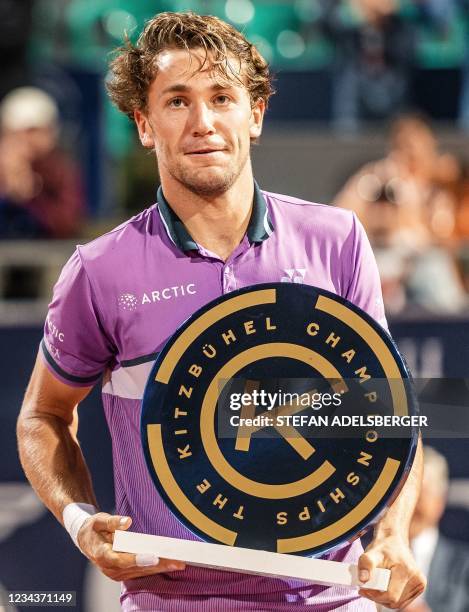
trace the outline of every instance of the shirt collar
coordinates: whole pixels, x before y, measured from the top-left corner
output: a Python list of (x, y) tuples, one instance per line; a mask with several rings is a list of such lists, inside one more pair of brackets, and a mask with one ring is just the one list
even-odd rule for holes
[[(179, 248), (184, 251), (198, 250), (198, 245), (191, 236), (184, 224), (170, 206), (165, 197), (161, 185), (157, 193), (157, 201), (159, 214), (168, 235), (172, 242)], [(250, 219), (246, 233), (250, 243), (258, 243), (263, 241), (268, 238), (273, 231), (273, 226), (266, 201), (257, 183), (254, 181), (254, 194), (253, 207)]]

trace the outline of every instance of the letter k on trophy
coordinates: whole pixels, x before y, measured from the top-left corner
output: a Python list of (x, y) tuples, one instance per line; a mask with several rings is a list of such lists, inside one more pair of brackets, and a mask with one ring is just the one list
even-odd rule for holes
[[(142, 407), (141, 432), (145, 457), (156, 491), (187, 530), (187, 539), (167, 538), (164, 533), (144, 534), (120, 531), (115, 534), (114, 550), (135, 553), (154, 553), (162, 557), (217, 569), (299, 579), (316, 584), (358, 586), (357, 566), (317, 558), (352, 541), (377, 521), (401, 489), (413, 463), (418, 433), (415, 427), (399, 427), (397, 418), (418, 413), (408, 371), (388, 333), (363, 311), (332, 293), (302, 284), (273, 283), (254, 286), (222, 296), (196, 312), (170, 339), (156, 361), (146, 386)], [(390, 571), (377, 568), (366, 587), (387, 590)]]

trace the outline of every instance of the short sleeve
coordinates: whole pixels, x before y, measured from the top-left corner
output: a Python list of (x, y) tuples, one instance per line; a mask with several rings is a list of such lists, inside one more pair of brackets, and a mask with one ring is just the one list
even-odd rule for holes
[(64, 267), (54, 289), (44, 328), (44, 336), (41, 344), (42, 354), (50, 371), (64, 383), (74, 386), (89, 386), (94, 384), (100, 377), (108, 362), (112, 360), (114, 353), (112, 343), (105, 333), (96, 301), (91, 285), (79, 253), (78, 248)]
[(366, 312), (384, 328), (388, 329), (386, 320), (379, 273), (374, 255), (366, 233), (362, 225), (354, 213), (353, 215), (353, 223), (352, 252), (350, 255), (350, 259), (347, 265), (351, 265), (351, 275), (347, 293), (344, 297)]

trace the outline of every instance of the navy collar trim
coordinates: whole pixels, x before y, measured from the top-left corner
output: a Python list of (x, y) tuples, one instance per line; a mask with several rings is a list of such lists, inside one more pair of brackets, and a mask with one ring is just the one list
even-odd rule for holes
[[(167, 233), (172, 242), (179, 248), (184, 251), (198, 250), (198, 246), (181, 220), (171, 207), (164, 196), (161, 185), (157, 193), (157, 201), (159, 213)], [(269, 213), (267, 203), (257, 183), (254, 181), (254, 193), (253, 208), (247, 230), (247, 237), (251, 243), (258, 243), (267, 239), (272, 233), (274, 229)]]

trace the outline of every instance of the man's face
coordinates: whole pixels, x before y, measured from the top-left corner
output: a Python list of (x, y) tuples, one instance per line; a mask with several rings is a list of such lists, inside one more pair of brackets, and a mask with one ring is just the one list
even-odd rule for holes
[(14, 150), (21, 153), (22, 157), (32, 162), (43, 158), (56, 148), (57, 142), (58, 132), (55, 125), (40, 127), (34, 127), (17, 130), (6, 130), (3, 135), (4, 140), (10, 141)]
[[(223, 194), (235, 183), (249, 160), (251, 139), (257, 138), (261, 133), (264, 104), (261, 100), (252, 107), (248, 90), (237, 80), (224, 80), (213, 70), (208, 60), (200, 71), (205, 55), (204, 50), (167, 49), (157, 56), (158, 74), (149, 88), (147, 113), (134, 112), (142, 145), (155, 149), (162, 184), (175, 181), (192, 192), (204, 196), (214, 196)], [(239, 74), (239, 62), (231, 58), (233, 69)]]

